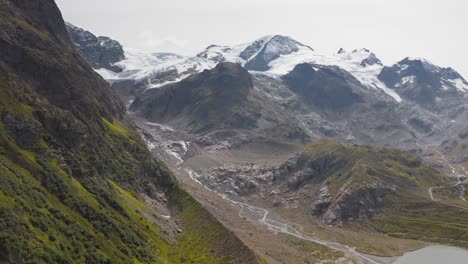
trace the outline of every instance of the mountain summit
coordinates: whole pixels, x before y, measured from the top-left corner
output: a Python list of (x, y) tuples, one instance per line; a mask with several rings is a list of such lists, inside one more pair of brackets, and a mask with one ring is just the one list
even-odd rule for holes
[(436, 103), (447, 97), (458, 97), (468, 93), (468, 82), (457, 72), (451, 68), (445, 68), (437, 66), (424, 59), (418, 58), (406, 58), (391, 67), (384, 67), (378, 77), (381, 80), (389, 87), (393, 89), (405, 98), (420, 104), (428, 106)]

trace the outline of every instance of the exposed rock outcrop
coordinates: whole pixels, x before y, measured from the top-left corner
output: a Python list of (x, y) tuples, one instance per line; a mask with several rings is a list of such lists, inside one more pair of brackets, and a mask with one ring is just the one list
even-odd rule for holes
[(123, 71), (118, 66), (112, 65), (126, 58), (125, 57), (124, 50), (119, 42), (108, 37), (102, 36), (96, 36), (90, 32), (75, 26), (69, 23), (66, 23), (66, 28), (75, 47), (78, 51), (92, 67), (96, 69), (103, 68), (116, 72)]

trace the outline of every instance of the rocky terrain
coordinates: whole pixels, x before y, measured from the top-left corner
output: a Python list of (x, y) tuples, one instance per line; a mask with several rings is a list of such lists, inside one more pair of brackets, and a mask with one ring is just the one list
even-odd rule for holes
[(444, 176), (423, 163), (421, 160), (402, 151), (395, 150), (341, 145), (332, 141), (320, 140), (306, 146), (304, 151), (279, 165), (270, 167), (253, 164), (247, 164), (242, 167), (233, 166), (229, 167), (218, 167), (206, 172), (199, 173), (198, 180), (210, 188), (234, 198), (261, 200), (270, 207), (295, 208), (301, 208), (329, 225), (339, 225), (351, 221), (363, 221), (382, 211), (384, 207), (391, 208), (396, 208), (400, 203), (392, 203), (402, 196), (424, 196), (428, 186), (444, 185)]

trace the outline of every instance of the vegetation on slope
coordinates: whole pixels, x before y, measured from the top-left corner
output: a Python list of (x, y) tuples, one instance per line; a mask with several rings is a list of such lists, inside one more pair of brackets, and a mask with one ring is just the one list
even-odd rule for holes
[(319, 140), (306, 146), (304, 152), (305, 156), (310, 156), (317, 160), (322, 160), (325, 166), (333, 160), (335, 164), (326, 170), (325, 177), (330, 183), (330, 187), (332, 194), (336, 194), (344, 185), (360, 185), (377, 182), (376, 181), (397, 187), (426, 189), (439, 184), (444, 184), (443, 175), (430, 167), (417, 157), (407, 152), (397, 149), (366, 146), (348, 145), (342, 144), (329, 140)]
[[(176, 185), (165, 166), (152, 159), (138, 135), (127, 121), (124, 108), (105, 81), (89, 67), (72, 47), (56, 4), (51, 0), (1, 0), (0, 5), (0, 262), (19, 263), (222, 263), (230, 262), (256, 263), (254, 254)], [(174, 207), (174, 218), (188, 228), (173, 240), (168, 239), (160, 226), (143, 212), (156, 211), (144, 202), (140, 193), (165, 205), (164, 196), (169, 196), (169, 205), (182, 198), (184, 202)], [(201, 222), (194, 226), (186, 215), (195, 215)], [(231, 248), (219, 248), (219, 241), (229, 241)]]
[[(357, 190), (360, 186), (371, 185), (389, 189), (383, 196), (383, 200), (375, 210), (373, 217), (358, 224), (363, 224), (383, 233), (394, 237), (449, 244), (468, 248), (468, 208), (452, 206), (431, 200), (428, 193), (428, 189), (435, 186), (449, 186), (454, 184), (447, 181), (445, 176), (424, 163), (419, 158), (404, 151), (396, 149), (362, 146), (349, 146), (326, 140), (320, 140), (307, 146), (305, 152), (316, 160), (335, 160), (340, 160), (344, 162), (334, 162), (335, 166), (331, 169), (326, 170), (326, 179), (329, 183), (330, 192), (334, 197), (347, 190)], [(366, 197), (358, 196), (347, 196), (345, 199), (358, 198), (350, 203), (366, 202)], [(353, 206), (347, 206), (347, 210)]]

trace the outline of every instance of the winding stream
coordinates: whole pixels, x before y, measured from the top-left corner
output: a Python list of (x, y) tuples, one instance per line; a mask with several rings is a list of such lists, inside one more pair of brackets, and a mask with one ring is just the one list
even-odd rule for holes
[(229, 201), (240, 208), (239, 215), (240, 217), (249, 219), (249, 220), (265, 226), (270, 230), (276, 233), (281, 233), (285, 234), (304, 240), (312, 242), (318, 244), (326, 246), (334, 250), (340, 251), (344, 253), (357, 258), (361, 260), (365, 263), (376, 264), (381, 264), (382, 262), (377, 261), (359, 252), (354, 248), (340, 243), (316, 238), (306, 235), (299, 231), (289, 224), (280, 220), (274, 218), (270, 218), (270, 213), (268, 210), (239, 202), (228, 200)]
[(269, 230), (276, 233), (280, 233), (292, 236), (300, 239), (322, 245), (334, 250), (342, 252), (349, 257), (359, 260), (364, 264), (376, 264), (389, 263), (387, 262), (383, 262), (373, 259), (371, 256), (361, 253), (354, 248), (337, 242), (316, 238), (305, 234), (293, 227), (293, 226), (277, 216), (275, 216), (266, 209), (233, 200), (224, 195), (209, 188), (200, 182), (197, 178), (197, 173), (189, 169), (183, 169), (189, 176), (192, 180), (201, 185), (207, 190), (220, 196), (221, 198), (239, 208), (239, 212), (238, 213), (239, 217), (243, 218), (253, 223), (259, 224), (266, 227)]

